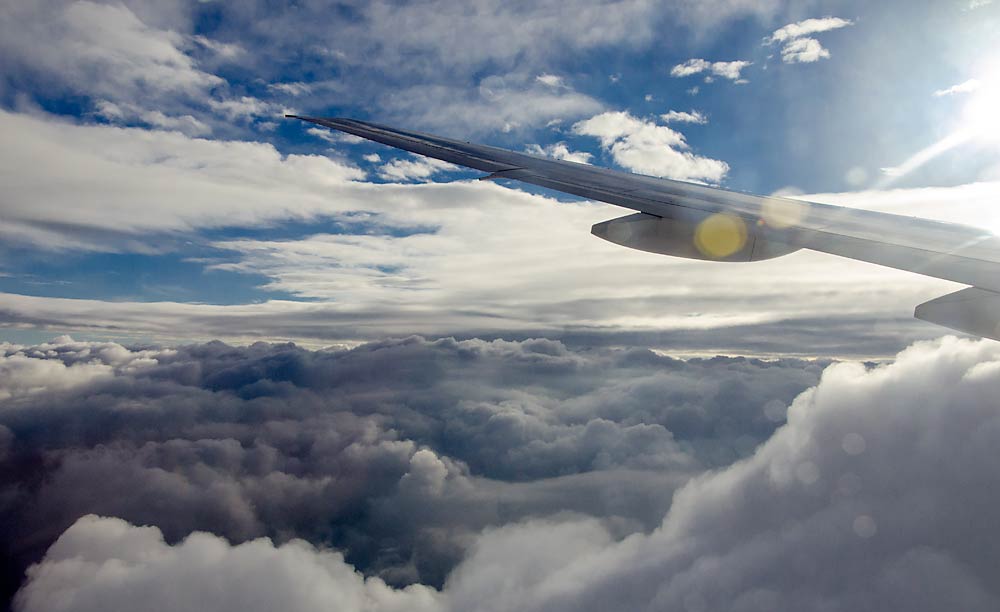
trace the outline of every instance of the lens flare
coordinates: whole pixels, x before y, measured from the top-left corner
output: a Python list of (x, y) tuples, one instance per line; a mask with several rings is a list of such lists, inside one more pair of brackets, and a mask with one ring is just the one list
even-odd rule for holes
[(747, 229), (745, 223), (739, 218), (733, 215), (725, 214), (714, 214), (703, 220), (697, 227), (694, 239), (695, 245), (703, 255), (713, 259), (723, 259), (741, 250), (747, 242)]

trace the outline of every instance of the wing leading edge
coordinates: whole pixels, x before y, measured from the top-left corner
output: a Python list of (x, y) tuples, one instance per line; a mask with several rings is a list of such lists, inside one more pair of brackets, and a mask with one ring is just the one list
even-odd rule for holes
[(917, 318), (979, 336), (1000, 340), (1000, 237), (973, 227), (905, 216), (774, 197), (759, 196), (679, 181), (652, 177), (548, 158), (350, 119), (289, 116), (404, 150), (489, 173), (483, 179), (506, 178), (628, 208), (640, 212), (593, 226), (593, 234), (624, 246), (677, 256), (720, 261), (753, 261), (779, 256), (803, 248), (828, 253), (973, 286), (920, 305), (914, 313)]

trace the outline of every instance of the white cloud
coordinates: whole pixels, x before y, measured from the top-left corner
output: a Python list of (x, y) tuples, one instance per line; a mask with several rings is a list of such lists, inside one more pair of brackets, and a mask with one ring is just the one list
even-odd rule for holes
[(703, 59), (698, 58), (694, 58), (688, 60), (681, 64), (675, 65), (671, 70), (671, 75), (675, 77), (685, 77), (700, 73), (710, 68), (711, 63)]
[[(184, 35), (147, 26), (125, 5), (81, 1), (67, 3), (16, 3), (0, 23), (3, 35), (0, 39), (0, 48), (10, 60), (27, 63), (32, 67), (54, 76), (77, 91), (114, 100), (138, 101), (144, 96), (165, 94), (202, 95), (210, 88), (223, 84), (223, 79), (199, 69), (192, 58), (182, 50), (186, 42)], [(40, 18), (35, 11), (44, 11), (47, 18)], [(39, 40), (47, 41), (46, 45), (38, 45)]]
[(938, 97), (969, 93), (976, 91), (982, 86), (982, 82), (976, 79), (970, 79), (959, 84), (954, 85), (948, 88), (934, 91), (934, 96)]
[(112, 368), (100, 363), (90, 364), (85, 363), (68, 366), (59, 361), (43, 359), (35, 359), (19, 353), (8, 355), (0, 355), (0, 401), (46, 389), (64, 389), (83, 384), (102, 378), (110, 378), (113, 372)]
[(741, 71), (752, 64), (752, 62), (742, 61), (718, 62), (714, 62), (711, 67), (713, 74), (725, 78), (735, 81), (741, 79)]
[(782, 44), (781, 55), (784, 63), (810, 63), (829, 58), (831, 53), (816, 39), (810, 35), (829, 31), (853, 25), (852, 21), (845, 19), (833, 17), (808, 19), (787, 25), (775, 31), (771, 36), (764, 39), (764, 45)]
[(363, 160), (370, 163), (377, 163), (381, 162), (381, 156), (376, 153), (369, 153), (371, 154), (366, 154), (362, 156)]
[(660, 116), (663, 121), (667, 123), (675, 122), (684, 123), (704, 124), (707, 123), (707, 118), (703, 113), (696, 111), (687, 112), (671, 110), (667, 113)]
[(334, 144), (340, 143), (349, 144), (359, 144), (367, 141), (362, 138), (354, 135), (333, 130), (323, 127), (310, 127), (305, 130), (310, 135)]
[(818, 33), (824, 32), (853, 25), (852, 21), (840, 18), (832, 17), (826, 17), (822, 18), (813, 18), (790, 24), (778, 29), (767, 39), (769, 44), (772, 42), (784, 42)]
[(139, 106), (127, 103), (116, 104), (106, 100), (100, 100), (95, 105), (95, 114), (112, 122), (138, 122), (154, 128), (169, 130), (175, 130), (189, 136), (207, 136), (212, 132), (212, 128), (192, 115), (169, 116), (158, 110), (148, 110)]
[(555, 120), (571, 120), (601, 111), (603, 105), (592, 97), (575, 91), (567, 86), (553, 87), (521, 73), (494, 75), (480, 80), (477, 87), (462, 86), (422, 85), (413, 86), (383, 102), (390, 116), (407, 116), (406, 121), (463, 138), (476, 134), (497, 130), (507, 132), (545, 125)]
[(572, 129), (577, 134), (593, 136), (599, 138), (603, 147), (609, 151), (619, 165), (640, 173), (685, 180), (720, 182), (730, 167), (724, 162), (696, 155), (688, 151), (689, 147), (682, 134), (668, 127), (639, 119), (625, 112), (606, 112), (575, 124)]
[(216, 40), (210, 39), (202, 35), (191, 36), (191, 40), (201, 46), (211, 51), (221, 58), (229, 60), (233, 60), (246, 53), (246, 49), (240, 45), (235, 43), (224, 43)]
[(282, 93), (292, 96), (298, 96), (312, 93), (313, 87), (311, 84), (303, 82), (284, 82), (269, 84), (267, 87), (269, 91)]
[(230, 120), (248, 120), (256, 118), (279, 118), (285, 113), (284, 107), (274, 103), (264, 101), (251, 96), (241, 96), (243, 97), (217, 100), (213, 99), (208, 101), (209, 107), (217, 113)]
[(593, 156), (590, 153), (582, 151), (571, 151), (564, 142), (560, 142), (544, 146), (535, 144), (529, 145), (526, 149), (528, 153), (550, 157), (557, 159), (581, 163), (589, 163)]
[[(68, 336), (61, 336), (50, 342), (30, 347), (0, 344), (0, 400), (15, 399), (43, 391), (62, 391), (101, 380), (109, 379), (117, 373), (131, 372), (156, 363), (156, 357), (173, 354), (171, 349), (133, 351), (113, 342), (97, 343), (76, 342)], [(56, 354), (63, 358), (55, 359)]]
[[(766, 325), (799, 317), (820, 317), (812, 325), (836, 339), (835, 324), (822, 321), (843, 317), (895, 318), (895, 323), (866, 332), (865, 338), (884, 338), (883, 334), (939, 333), (936, 327), (910, 321), (913, 305), (954, 289), (951, 283), (808, 252), (743, 267), (690, 261), (628, 250), (590, 237), (589, 225), (629, 212), (612, 206), (555, 201), (481, 181), (415, 185), (362, 183), (364, 172), (324, 156), (283, 155), (260, 143), (205, 141), (173, 133), (72, 124), (0, 112), (0, 129), (24, 147), (0, 150), (0, 178), (5, 186), (4, 240), (43, 247), (148, 252), (162, 234), (187, 237), (192, 231), (225, 225), (256, 226), (325, 215), (343, 224), (365, 222), (368, 235), (315, 236), (294, 241), (240, 240), (217, 245), (231, 250), (233, 262), (210, 262), (226, 269), (265, 275), (271, 288), (322, 301), (301, 303), (283, 301), (227, 306), (58, 299), (0, 294), (5, 323), (109, 334), (146, 334), (161, 338), (292, 338), (312, 343), (413, 333), (450, 333), (470, 329), (513, 330), (599, 327), (607, 329), (707, 330), (736, 325)], [(952, 188), (806, 196), (815, 201), (856, 205), (995, 228), (996, 184)], [(681, 146), (682, 134), (621, 112), (584, 124), (626, 163), (661, 165), (663, 149)], [(719, 335), (723, 342), (740, 344), (741, 337)], [(641, 159), (647, 145), (653, 157)], [(33, 159), (50, 160), (42, 168)]]
[[(708, 71), (713, 75), (736, 81), (741, 79), (741, 72), (753, 62), (742, 60), (723, 62), (710, 62), (706, 60), (698, 58), (694, 58), (688, 60), (681, 64), (675, 65), (671, 70), (671, 76), (678, 77), (685, 77)], [(711, 76), (706, 76), (706, 82), (712, 82)]]
[[(362, 171), (321, 156), (281, 156), (270, 144), (196, 139), (177, 133), (78, 125), (47, 117), (36, 117), (0, 111), (0, 130), (25, 146), (0, 150), (1, 174), (5, 188), (5, 222), (0, 229), (6, 240), (32, 241), (38, 246), (56, 248), (68, 247), (115, 251), (124, 245), (110, 238), (114, 234), (127, 241), (141, 232), (180, 231), (220, 224), (252, 224), (277, 219), (337, 212), (322, 187), (364, 177)], [(361, 201), (352, 199), (357, 209), (365, 209)], [(34, 162), (38, 159), (47, 159), (45, 168)]]
[(810, 63), (829, 58), (831, 54), (816, 39), (810, 38), (801, 38), (790, 41), (782, 48), (781, 53), (783, 62), (788, 63)]
[(381, 178), (394, 181), (407, 181), (427, 179), (437, 173), (458, 170), (457, 166), (440, 160), (414, 155), (410, 159), (400, 158), (394, 159), (378, 168), (378, 173)]
[(565, 80), (560, 76), (549, 74), (543, 74), (536, 77), (536, 81), (551, 88), (559, 88), (566, 87)]
[(276, 610), (311, 611), (329, 607), (332, 601), (343, 612), (372, 612), (441, 611), (440, 595), (433, 589), (419, 585), (394, 590), (378, 578), (365, 578), (346, 563), (341, 553), (319, 550), (299, 539), (276, 547), (269, 539), (260, 539), (233, 546), (221, 537), (206, 533), (194, 533), (173, 547), (165, 543), (161, 531), (154, 527), (135, 527), (119, 519), (88, 515), (75, 522), (50, 549), (43, 564), (31, 568), (29, 585), (18, 594), (18, 608), (24, 612), (77, 612), (134, 608), (141, 600), (143, 608), (162, 612), (198, 609), (208, 611)]

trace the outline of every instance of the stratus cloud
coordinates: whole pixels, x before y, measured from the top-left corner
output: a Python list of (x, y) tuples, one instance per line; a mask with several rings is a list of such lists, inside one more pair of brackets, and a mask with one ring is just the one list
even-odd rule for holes
[(670, 128), (637, 118), (626, 112), (606, 112), (577, 123), (572, 127), (575, 133), (599, 138), (603, 147), (609, 151), (619, 165), (639, 173), (676, 179), (720, 182), (730, 168), (725, 162), (699, 156), (688, 151), (689, 147), (682, 134)]
[[(365, 575), (377, 575), (396, 585), (420, 582), (440, 586), (478, 531), (512, 521), (567, 512), (613, 520), (626, 532), (652, 530), (660, 521), (676, 488), (696, 473), (746, 456), (777, 427), (794, 395), (816, 382), (823, 365), (808, 361), (725, 358), (678, 360), (641, 350), (573, 350), (552, 340), (505, 341), (396, 339), (345, 350), (308, 351), (289, 345), (226, 346), (218, 342), (170, 349), (129, 349), (113, 343), (80, 342), (64, 337), (38, 346), (2, 346), (0, 366), (29, 364), (39, 375), (28, 392), (0, 397), (0, 512), (4, 519), (0, 551), (20, 551), (16, 558), (5, 558), (2, 585), (16, 584), (25, 563), (41, 558), (45, 548), (79, 517), (93, 513), (158, 527), (171, 544), (200, 529), (238, 543), (269, 535), (280, 543), (299, 537), (324, 548), (335, 547)], [(99, 372), (64, 384), (67, 373)], [(30, 384), (3, 377), (7, 387)]]
[(671, 70), (671, 76), (678, 77), (685, 77), (706, 72), (716, 76), (739, 82), (742, 81), (741, 74), (744, 69), (752, 64), (752, 62), (743, 60), (724, 62), (710, 62), (706, 60), (698, 58), (692, 58), (681, 64), (675, 65)]
[[(213, 142), (172, 133), (70, 124), (0, 112), (4, 132), (30, 148), (0, 150), (0, 175), (5, 186), (4, 239), (47, 248), (156, 252), (178, 236), (197, 239), (200, 230), (221, 225), (251, 227), (294, 219), (329, 218), (364, 235), (325, 235), (283, 240), (235, 239), (214, 243), (227, 252), (209, 263), (216, 269), (265, 275), (269, 287), (322, 302), (273, 302), (227, 306), (200, 304), (113, 302), (0, 295), (5, 323), (117, 334), (147, 334), (166, 339), (295, 339), (312, 343), (362, 340), (408, 333), (438, 334), (540, 330), (721, 330), (697, 340), (688, 334), (683, 341), (722, 350), (773, 350), (775, 340), (746, 332), (723, 334), (725, 328), (810, 319), (807, 345), (814, 350), (893, 352), (906, 340), (885, 341), (889, 335), (937, 334), (937, 328), (910, 320), (913, 305), (954, 289), (949, 283), (807, 252), (749, 266), (738, 275), (734, 268), (632, 251), (592, 238), (589, 225), (627, 212), (613, 206), (557, 201), (479, 180), (417, 185), (360, 183), (366, 174), (331, 157), (282, 155), (268, 145), (235, 141)], [(809, 196), (814, 200), (858, 205), (993, 227), (990, 212), (998, 186), (983, 184), (955, 188)], [(619, 113), (596, 125), (614, 156), (651, 142), (654, 160), (682, 136), (668, 127)], [(868, 332), (857, 338), (855, 317), (868, 317)], [(841, 321), (848, 336), (830, 332), (832, 320)]]
[[(875, 367), (850, 362), (829, 367), (816, 387), (800, 395), (788, 409), (788, 422), (746, 460), (694, 479), (678, 491), (660, 526), (650, 533), (621, 534), (613, 521), (557, 516), (530, 519), (483, 531), (474, 539), (438, 594), (415, 588), (391, 592), (394, 603), (440, 610), (588, 610), (719, 609), (877, 610), (887, 607), (928, 612), (954, 606), (975, 612), (995, 610), (1000, 603), (1000, 590), (993, 578), (1000, 536), (992, 520), (1000, 483), (993, 459), (1000, 429), (994, 398), (1000, 393), (1000, 350), (995, 342), (948, 339), (907, 348), (892, 364)], [(130, 526), (118, 520), (89, 517), (79, 520), (32, 570), (19, 599), (25, 612), (47, 609), (61, 601), (106, 602), (138, 597), (162, 610), (186, 609), (175, 592), (201, 592), (221, 577), (246, 576), (237, 597), (268, 599), (268, 589), (285, 590), (291, 573), (332, 577), (348, 599), (368, 585), (337, 557), (296, 543), (278, 547), (261, 540), (236, 548), (212, 536), (199, 534), (175, 546), (166, 546), (155, 530)], [(173, 578), (169, 597), (150, 577), (159, 570)], [(296, 595), (290, 605), (327, 591), (321, 582)], [(178, 572), (181, 558), (212, 571)], [(116, 568), (114, 581), (101, 579), (100, 568)], [(267, 575), (255, 573), (261, 558), (272, 564)], [(230, 603), (208, 598), (216, 610), (231, 610)], [(368, 602), (377, 609), (383, 600), (373, 597)], [(196, 559), (194, 549), (213, 552)]]
[[(0, 50), (11, 70), (40, 80), (54, 92), (88, 98), (105, 119), (184, 131), (196, 135), (206, 135), (218, 121), (208, 121), (203, 115), (214, 113), (222, 120), (253, 119), (274, 114), (279, 108), (267, 102), (248, 96), (231, 96), (225, 80), (200, 65), (192, 53), (196, 49), (207, 50), (213, 57), (231, 61), (243, 54), (243, 47), (148, 24), (139, 17), (143, 7), (78, 0), (74, 1), (48, 0), (8, 7), (0, 18)], [(47, 44), (39, 46), (38, 40), (47, 40)]]
[(781, 55), (784, 63), (810, 63), (829, 58), (831, 54), (811, 35), (854, 25), (851, 20), (834, 17), (808, 19), (787, 25), (775, 31), (771, 36), (764, 39), (764, 45), (782, 44)]

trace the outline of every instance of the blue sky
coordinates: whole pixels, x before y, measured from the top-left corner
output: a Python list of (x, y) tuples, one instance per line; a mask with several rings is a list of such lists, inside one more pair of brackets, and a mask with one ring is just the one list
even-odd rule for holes
[[(989, 221), (998, 167), (997, 127), (966, 109), (985, 98), (998, 69), (997, 6), (990, 2), (801, 2), (720, 0), (706, 3), (482, 3), (459, 7), (448, 2), (370, 3), (7, 2), (1, 17), (0, 99), (7, 138), (0, 285), (9, 338), (64, 332), (159, 338), (291, 339), (320, 343), (413, 332), (435, 335), (602, 329), (610, 332), (714, 330), (834, 315), (885, 327), (886, 348), (932, 332), (908, 321), (907, 302), (951, 285), (890, 272), (871, 272), (827, 257), (732, 272), (609, 248), (586, 235), (589, 224), (617, 214), (613, 207), (578, 202), (552, 193), (468, 184), (471, 174), (280, 118), (286, 112), (360, 118), (523, 150), (588, 159), (591, 163), (761, 193), (814, 194), (816, 199), (980, 224)], [(284, 307), (290, 319), (312, 303), (309, 326), (275, 323)], [(940, 150), (904, 172), (905, 161), (938, 143)], [(820, 297), (841, 284), (842, 301)], [(948, 138), (963, 129), (975, 133), (954, 143)], [(775, 277), (782, 278), (787, 293), (774, 294)], [(560, 261), (585, 252), (576, 264)]]

